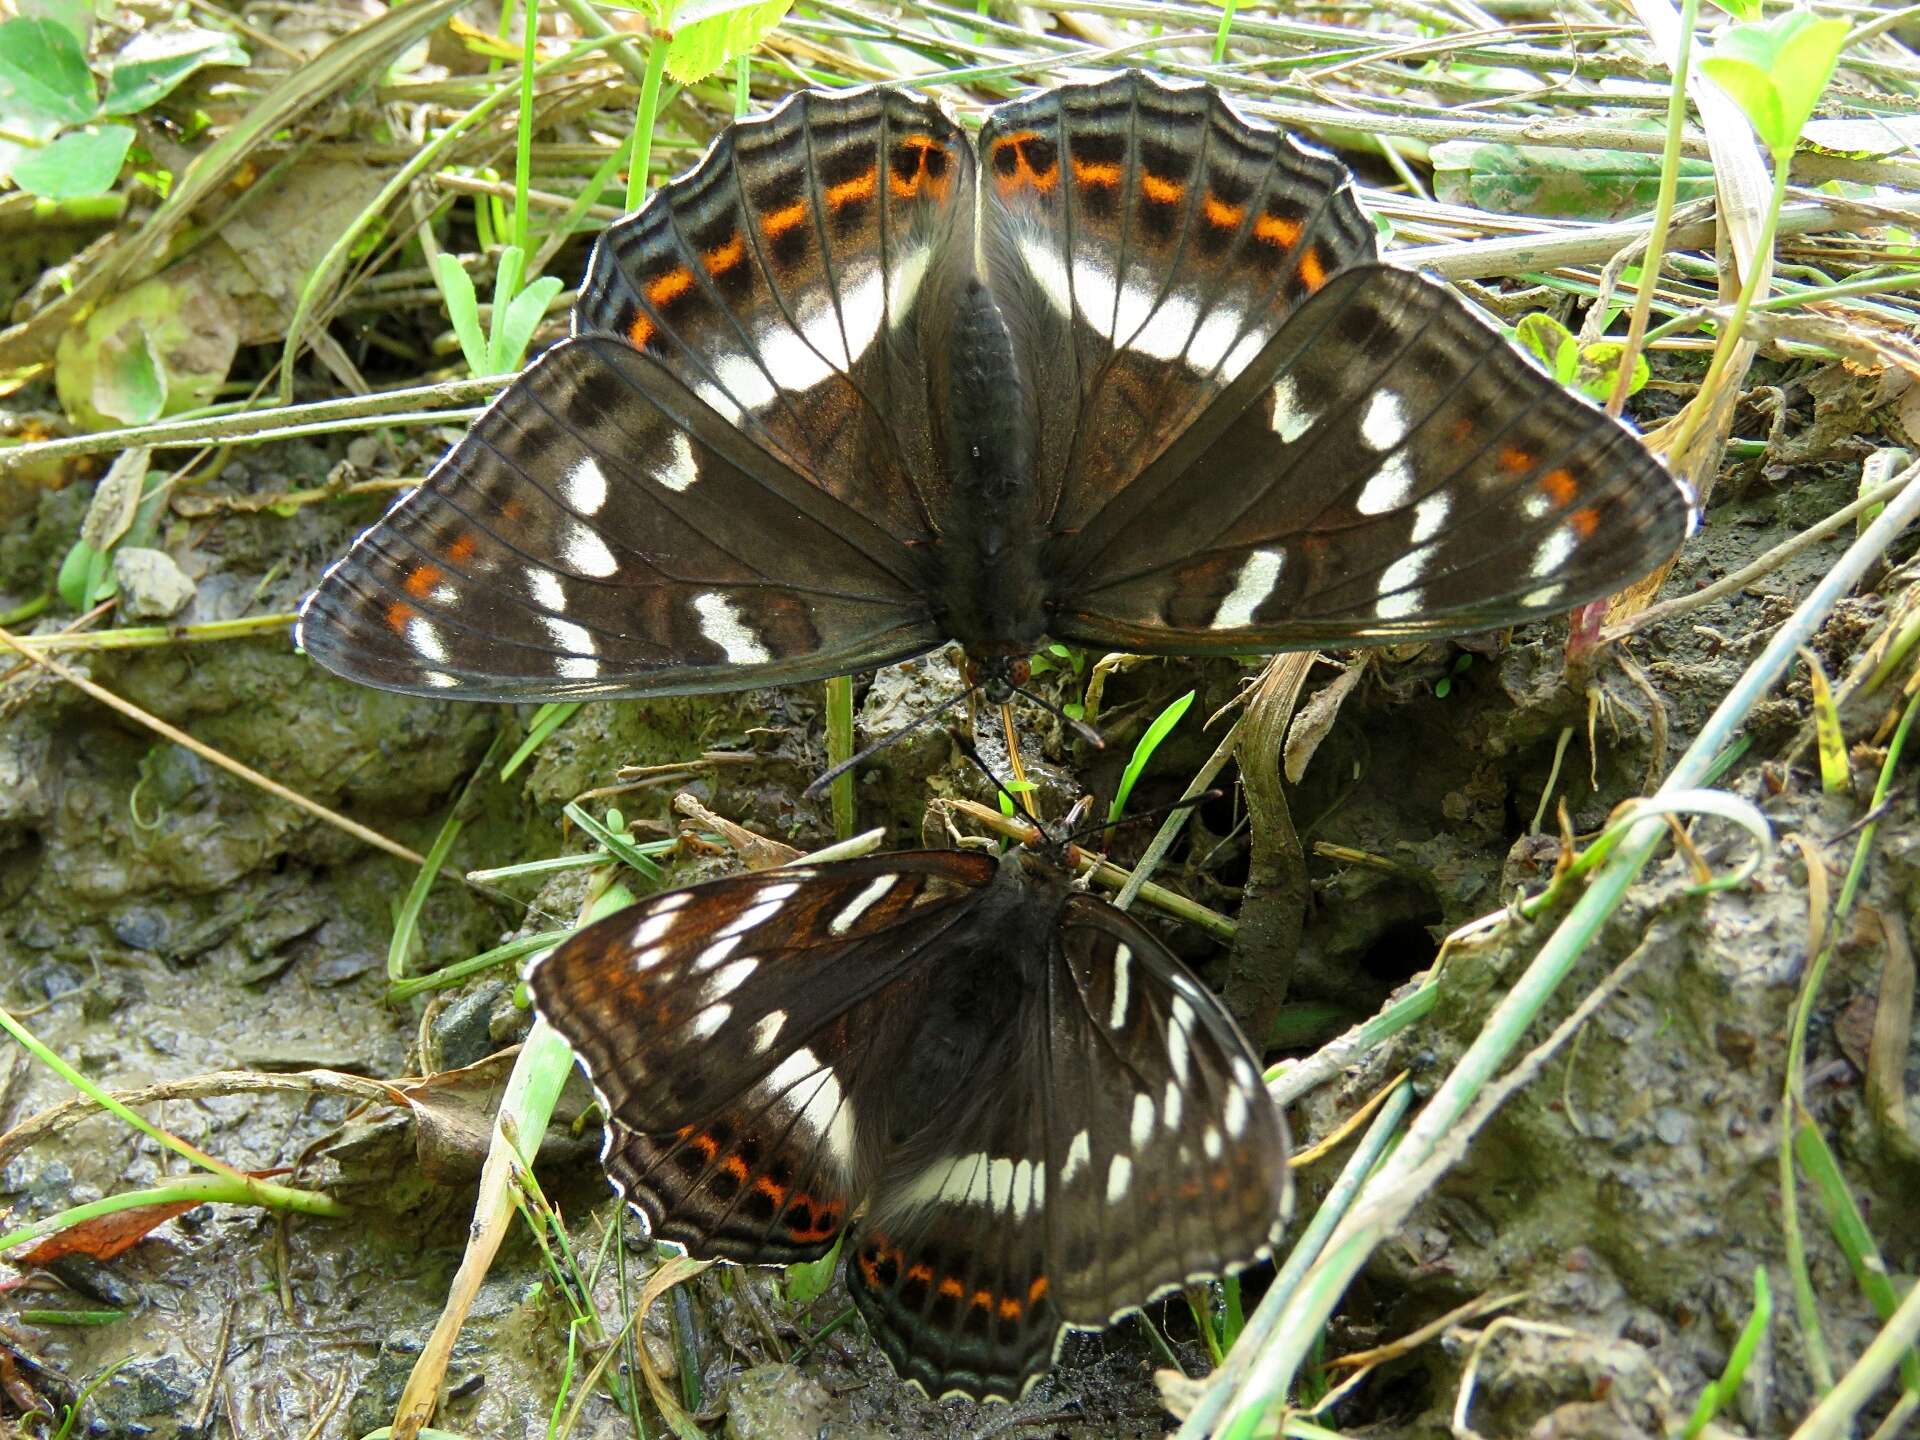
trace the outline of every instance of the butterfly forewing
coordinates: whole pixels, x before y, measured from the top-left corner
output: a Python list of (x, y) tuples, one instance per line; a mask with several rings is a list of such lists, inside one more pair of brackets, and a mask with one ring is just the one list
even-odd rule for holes
[(941, 852), (721, 880), (653, 898), (590, 926), (529, 968), (528, 983), (539, 1011), (579, 1052), (609, 1117), (604, 1163), (621, 1192), (647, 1214), (655, 1233), (700, 1255), (753, 1263), (781, 1263), (823, 1255), (871, 1183), (876, 1146), (860, 1095), (884, 1094), (902, 1026), (880, 1018), (890, 1007), (905, 1014), (926, 959), (993, 871), (991, 860)]
[[(551, 349), (502, 395), (447, 457), (334, 567), (303, 609), (300, 640), (315, 659), (350, 678), (387, 688), (495, 699), (579, 698), (737, 688), (741, 665), (756, 664), (767, 683), (826, 675), (921, 652), (940, 635), (910, 578), (913, 563), (903, 550), (850, 513), (828, 522), (803, 505), (810, 487), (750, 446), (651, 361), (604, 337), (587, 337)], [(777, 557), (768, 553), (763, 528), (769, 515), (782, 515), (790, 543)]]
[(1332, 279), (1237, 379), (1206, 419), (1181, 438), (1132, 489), (1061, 549), (1066, 594), (1052, 625), (1060, 637), (1157, 653), (1222, 653), (1460, 633), (1548, 614), (1606, 594), (1669, 554), (1690, 525), (1690, 499), (1625, 428), (1544, 377), (1448, 289), (1409, 272), (1363, 265)]
[(1041, 450), (1036, 477), (1040, 516), (1053, 531), (1072, 533), (1085, 524), (1207, 407), (1307, 296), (1335, 271), (1374, 255), (1373, 231), (1351, 196), (1344, 167), (1272, 130), (1249, 127), (1211, 89), (1165, 86), (1133, 72), (1091, 85), (1065, 87), (996, 109), (982, 133), (983, 244), (996, 296), (1009, 316), (1024, 382), (1037, 406)]

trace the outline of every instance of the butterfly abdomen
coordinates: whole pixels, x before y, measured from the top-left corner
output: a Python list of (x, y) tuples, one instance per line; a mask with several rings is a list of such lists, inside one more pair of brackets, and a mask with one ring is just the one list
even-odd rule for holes
[(949, 394), (943, 447), (951, 481), (950, 513), (944, 517), (941, 540), (945, 561), (942, 587), (948, 629), (976, 660), (990, 660), (1031, 651), (1044, 632), (1040, 531), (1032, 517), (1035, 440), (1031, 413), (1007, 378), (1017, 365), (1008, 328), (986, 287), (975, 278), (958, 289), (954, 326), (944, 363)]

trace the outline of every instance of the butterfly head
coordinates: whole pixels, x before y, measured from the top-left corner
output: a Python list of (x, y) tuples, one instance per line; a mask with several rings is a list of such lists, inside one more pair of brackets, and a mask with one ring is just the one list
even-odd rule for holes
[(979, 690), (988, 702), (995, 705), (1006, 705), (1031, 677), (1031, 660), (1025, 651), (1018, 653), (993, 653), (977, 656), (969, 651), (965, 674), (968, 685)]

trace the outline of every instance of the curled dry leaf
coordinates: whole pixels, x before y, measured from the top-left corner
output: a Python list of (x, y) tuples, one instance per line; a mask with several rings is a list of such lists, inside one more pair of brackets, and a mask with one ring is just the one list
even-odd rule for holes
[(1342, 705), (1367, 670), (1368, 659), (1364, 656), (1349, 665), (1334, 679), (1314, 693), (1296, 714), (1288, 730), (1283, 753), (1285, 778), (1289, 784), (1298, 784), (1317, 749), (1330, 731)]

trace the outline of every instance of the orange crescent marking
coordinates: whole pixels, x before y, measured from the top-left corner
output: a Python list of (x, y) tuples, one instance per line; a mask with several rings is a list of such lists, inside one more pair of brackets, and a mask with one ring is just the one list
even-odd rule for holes
[(668, 305), (692, 288), (694, 281), (691, 271), (684, 267), (676, 267), (649, 282), (646, 292), (648, 301), (657, 308)]
[(431, 564), (423, 562), (414, 566), (408, 573), (403, 583), (403, 587), (407, 593), (416, 599), (424, 599), (443, 578), (443, 572)]
[(1324, 263), (1317, 245), (1308, 247), (1300, 258), (1299, 269), (1303, 281), (1310, 292), (1317, 292), (1325, 284), (1328, 277)]
[(826, 190), (826, 197), (830, 207), (837, 210), (850, 203), (871, 198), (875, 192), (877, 179), (875, 171), (870, 169), (862, 174)]
[(1156, 203), (1167, 204), (1177, 203), (1185, 193), (1185, 185), (1179, 181), (1167, 179), (1143, 172), (1141, 179), (1142, 191), (1149, 200)]
[(1239, 225), (1245, 214), (1245, 205), (1230, 205), (1210, 193), (1204, 198), (1204, 212), (1209, 223), (1218, 228), (1234, 228)]
[(994, 1298), (992, 1292), (982, 1289), (974, 1292), (971, 1298), (971, 1304), (973, 1308), (992, 1309)]
[(1072, 162), (1076, 180), (1083, 185), (1105, 187), (1119, 185), (1123, 168), (1116, 162), (1089, 162), (1075, 158)]
[(1264, 215), (1255, 220), (1254, 233), (1258, 239), (1283, 249), (1289, 249), (1297, 242), (1302, 230), (1300, 221), (1280, 216)]
[(954, 1298), (960, 1297), (964, 1292), (964, 1286), (958, 1278), (952, 1276), (942, 1277), (938, 1287), (939, 1293)]
[(726, 272), (741, 262), (745, 254), (744, 238), (736, 231), (724, 244), (706, 252), (703, 257), (703, 263), (709, 274), (717, 276)]
[(447, 557), (456, 564), (464, 564), (472, 557), (477, 547), (477, 537), (469, 532), (457, 536), (448, 546), (446, 552)]
[(1555, 468), (1544, 475), (1538, 482), (1538, 488), (1549, 496), (1556, 506), (1564, 506), (1571, 503), (1578, 494), (1578, 483), (1566, 468)]
[(796, 200), (788, 205), (763, 217), (761, 223), (762, 232), (770, 239), (774, 239), (802, 223), (806, 215), (807, 206), (805, 200)]
[(739, 1155), (730, 1155), (722, 1163), (721, 1168), (737, 1180), (743, 1182), (748, 1178), (749, 1168), (744, 1160)]
[(999, 1315), (1004, 1320), (1011, 1321), (1019, 1319), (1023, 1309), (1022, 1303), (1018, 1299), (1011, 1297), (1006, 1297), (999, 1302)]
[(1592, 507), (1584, 507), (1570, 514), (1569, 523), (1581, 540), (1589, 539), (1600, 524), (1600, 518), (1597, 510)]
[(644, 349), (654, 334), (654, 328), (649, 318), (643, 314), (635, 317), (628, 328), (628, 337), (632, 345), (637, 349)]
[(395, 601), (388, 605), (384, 616), (389, 627), (396, 632), (403, 632), (410, 621), (417, 617), (418, 613), (413, 607), (403, 602)]
[(929, 1266), (923, 1263), (912, 1265), (906, 1272), (906, 1279), (913, 1281), (917, 1281), (922, 1284), (930, 1284), (932, 1279), (932, 1272)]
[(781, 1185), (766, 1176), (761, 1176), (756, 1179), (754, 1189), (766, 1195), (778, 1205), (785, 1201), (787, 1193), (787, 1187)]
[(1502, 447), (1499, 457), (1501, 466), (1511, 472), (1518, 473), (1529, 469), (1534, 463), (1534, 458), (1530, 451), (1510, 445)]
[(1049, 1287), (1048, 1277), (1043, 1274), (1036, 1277), (1029, 1286), (1028, 1297), (1029, 1304), (1035, 1304), (1046, 1295)]

